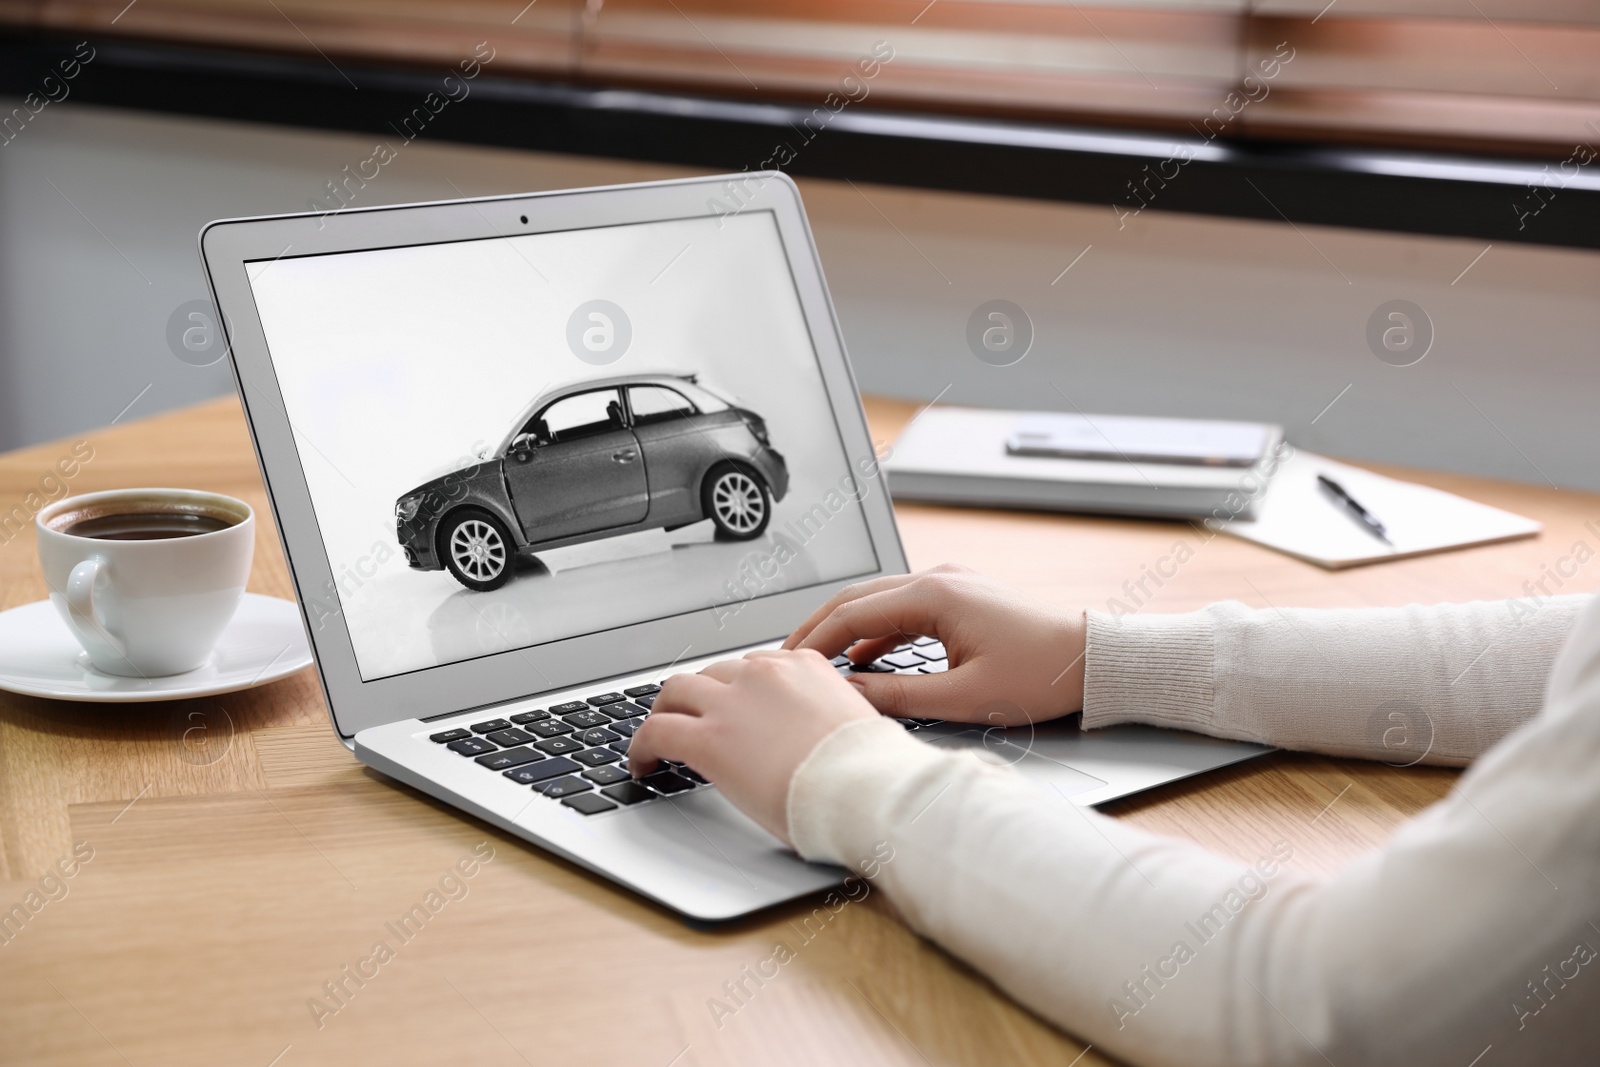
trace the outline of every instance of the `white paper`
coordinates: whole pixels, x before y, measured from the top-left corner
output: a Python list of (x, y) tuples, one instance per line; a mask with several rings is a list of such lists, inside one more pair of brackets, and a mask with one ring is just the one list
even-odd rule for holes
[[(1224, 532), (1332, 569), (1535, 535), (1542, 529), (1540, 522), (1436, 489), (1390, 478), (1301, 450), (1281, 465), (1253, 521), (1235, 520), (1219, 527)], [(1320, 473), (1337, 482), (1385, 526), (1392, 545), (1383, 542), (1316, 483)]]

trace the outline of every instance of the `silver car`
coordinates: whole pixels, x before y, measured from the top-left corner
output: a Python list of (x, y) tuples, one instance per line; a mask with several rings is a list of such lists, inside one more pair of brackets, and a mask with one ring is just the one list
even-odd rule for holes
[(511, 577), (518, 551), (554, 548), (645, 529), (675, 529), (709, 518), (719, 539), (748, 540), (759, 536), (769, 524), (773, 504), (787, 494), (788, 474), (784, 458), (771, 447), (764, 419), (697, 382), (695, 375), (642, 374), (572, 383), (545, 391), (525, 408), (496, 449), (483, 451), (479, 460), (421, 485), (400, 497), (396, 505), (397, 535), (410, 567), (422, 570), (448, 569), (462, 585), (479, 592), (498, 588)]

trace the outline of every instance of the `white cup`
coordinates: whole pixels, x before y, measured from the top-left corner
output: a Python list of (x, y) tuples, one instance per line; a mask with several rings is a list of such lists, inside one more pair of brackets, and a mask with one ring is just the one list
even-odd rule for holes
[[(247, 503), (227, 496), (195, 490), (154, 488), (103, 491), (66, 497), (41, 509), (36, 518), (38, 552), (51, 601), (83, 647), (95, 669), (106, 674), (128, 677), (154, 677), (188, 672), (204, 665), (236, 610), (249, 577), (255, 537), (254, 513)], [(64, 532), (85, 518), (138, 512), (158, 512), (213, 516), (233, 524), (213, 531), (156, 539), (109, 539)]]

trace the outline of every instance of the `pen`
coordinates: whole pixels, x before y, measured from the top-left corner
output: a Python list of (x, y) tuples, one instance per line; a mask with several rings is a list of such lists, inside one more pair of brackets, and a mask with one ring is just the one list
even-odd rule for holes
[(1387, 534), (1385, 525), (1379, 520), (1343, 488), (1339, 483), (1324, 475), (1318, 473), (1317, 481), (1325, 489), (1348, 511), (1353, 515), (1375, 536), (1387, 544), (1394, 545)]

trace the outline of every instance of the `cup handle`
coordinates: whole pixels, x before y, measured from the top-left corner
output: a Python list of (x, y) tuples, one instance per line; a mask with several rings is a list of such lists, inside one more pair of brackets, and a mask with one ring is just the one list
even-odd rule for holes
[(97, 578), (108, 565), (102, 557), (92, 557), (78, 563), (70, 573), (67, 584), (66, 597), (70, 615), (80, 640), (91, 654), (91, 658), (126, 660), (126, 647), (123, 641), (107, 629), (95, 607), (94, 586)]

